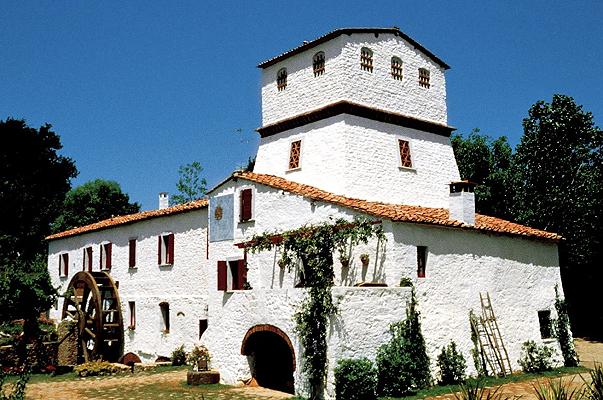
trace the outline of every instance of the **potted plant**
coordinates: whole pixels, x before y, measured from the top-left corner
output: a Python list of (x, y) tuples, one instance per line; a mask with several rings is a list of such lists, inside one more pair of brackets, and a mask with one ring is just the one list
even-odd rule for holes
[(210, 354), (207, 348), (204, 345), (194, 346), (188, 357), (187, 361), (192, 367), (193, 371), (208, 371), (211, 358)]
[(348, 268), (349, 266), (350, 259), (349, 256), (345, 255), (346, 254), (341, 254), (339, 258), (340, 261), (343, 268)]
[(369, 254), (365, 253), (364, 253), (360, 255), (360, 259), (362, 263), (363, 267), (367, 267), (369, 263)]

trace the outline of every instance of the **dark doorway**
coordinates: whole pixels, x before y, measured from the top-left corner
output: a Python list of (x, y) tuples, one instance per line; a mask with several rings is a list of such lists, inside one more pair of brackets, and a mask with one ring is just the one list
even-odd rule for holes
[(259, 386), (294, 394), (294, 379), (293, 375), (295, 363), (293, 351), (290, 341), (282, 331), (274, 332), (279, 328), (271, 327), (271, 330), (258, 330), (254, 332), (250, 331), (245, 337), (242, 350), (244, 354), (248, 356), (251, 373), (257, 382)]

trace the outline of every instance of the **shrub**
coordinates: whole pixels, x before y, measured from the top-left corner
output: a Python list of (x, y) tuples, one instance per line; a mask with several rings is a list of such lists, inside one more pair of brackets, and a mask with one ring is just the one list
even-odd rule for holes
[(572, 388), (573, 379), (564, 383), (560, 378), (556, 380), (548, 380), (546, 384), (537, 383), (533, 385), (534, 392), (538, 400), (571, 400), (575, 399), (577, 400), (582, 398), (582, 394), (580, 388), (576, 387)]
[(209, 368), (209, 364), (211, 360), (211, 356), (208, 349), (205, 346), (201, 345), (199, 346), (195, 346), (187, 357), (187, 361), (191, 366), (194, 371), (203, 369), (202, 363), (205, 362), (206, 364), (205, 368)]
[(602, 364), (596, 363), (594, 369), (590, 371), (590, 382), (587, 381), (581, 376), (584, 382), (584, 395), (587, 399), (592, 400), (603, 400), (603, 369)]
[(535, 342), (530, 340), (523, 343), (521, 355), (518, 361), (524, 372), (540, 372), (550, 370), (552, 369), (552, 357), (555, 351), (545, 345), (538, 346)]
[(335, 379), (335, 383), (336, 399), (351, 400), (376, 400), (377, 373), (371, 361), (365, 358), (359, 359), (345, 359), (339, 361), (334, 371)]
[(407, 277), (402, 277), (400, 280), (399, 286), (402, 287), (412, 287), (413, 285), (413, 283), (411, 279)]
[(173, 366), (179, 366), (184, 365), (186, 364), (187, 354), (184, 348), (184, 345), (180, 345), (182, 346), (178, 347), (172, 352), (171, 357), (171, 361)]
[(26, 385), (29, 380), (29, 373), (24, 371), (21, 372), (11, 391), (8, 393), (4, 390), (3, 385), (4, 387), (5, 376), (2, 370), (0, 368), (0, 400), (25, 400), (25, 395)]
[(425, 342), (421, 332), (420, 315), (416, 308), (416, 298), (414, 288), (411, 293), (411, 300), (407, 306), (406, 319), (391, 325), (390, 330), (392, 337), (390, 341), (379, 348), (376, 361), (378, 373), (378, 394), (386, 396), (402, 396), (426, 387), (430, 385), (431, 381), (428, 357), (426, 351)]
[(115, 373), (120, 372), (120, 368), (106, 361), (91, 361), (78, 365), (74, 367), (74, 371), (81, 377), (92, 376), (102, 376), (111, 375)]
[(465, 379), (466, 363), (464, 356), (457, 349), (455, 342), (451, 341), (449, 345), (445, 347), (443, 347), (441, 352), (437, 359), (437, 365), (440, 371), (440, 377), (439, 384), (442, 385), (457, 384), (461, 382)]
[(567, 305), (565, 299), (560, 299), (558, 291), (558, 287), (555, 285), (555, 293), (556, 297), (555, 302), (555, 306), (558, 316), (555, 322), (555, 330), (564, 360), (564, 366), (569, 367), (573, 367), (577, 366), (579, 361), (577, 353), (576, 353), (572, 336), (570, 332), (570, 325), (569, 316), (567, 310)]

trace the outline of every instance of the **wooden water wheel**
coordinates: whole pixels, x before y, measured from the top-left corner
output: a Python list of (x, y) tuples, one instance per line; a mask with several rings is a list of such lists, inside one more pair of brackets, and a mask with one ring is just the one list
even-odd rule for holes
[(123, 351), (123, 328), (121, 306), (116, 284), (108, 273), (99, 271), (91, 272), (81, 271), (74, 276), (69, 284), (63, 306), (62, 319), (73, 319), (76, 324), (75, 332), (78, 336), (78, 363), (101, 359), (115, 363), (121, 356)]

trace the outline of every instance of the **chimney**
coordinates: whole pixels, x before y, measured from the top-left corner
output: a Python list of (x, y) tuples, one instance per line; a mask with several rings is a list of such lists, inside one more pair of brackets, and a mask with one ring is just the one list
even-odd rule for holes
[(159, 209), (164, 209), (169, 207), (169, 196), (168, 192), (160, 192), (159, 195)]
[(449, 203), (449, 219), (456, 220), (468, 225), (475, 225), (475, 202), (474, 189), (476, 184), (467, 180), (453, 182), (449, 184), (450, 188)]

